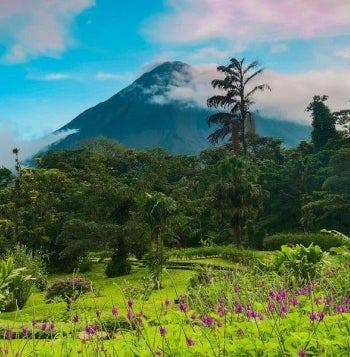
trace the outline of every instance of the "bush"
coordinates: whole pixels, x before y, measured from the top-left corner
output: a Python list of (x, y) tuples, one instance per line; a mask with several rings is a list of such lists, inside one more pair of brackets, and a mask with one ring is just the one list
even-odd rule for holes
[(285, 245), (281, 247), (281, 251), (277, 252), (277, 254), (273, 263), (273, 267), (280, 273), (285, 272), (289, 273), (297, 279), (297, 281), (311, 281), (316, 275), (322, 263), (323, 257), (323, 253), (320, 247), (311, 243), (309, 247), (305, 247), (302, 245), (297, 245), (293, 248), (286, 246)]
[(91, 282), (81, 277), (73, 277), (71, 278), (61, 279), (56, 281), (48, 288), (46, 296), (46, 301), (50, 302), (56, 297), (60, 297), (64, 299), (77, 299), (80, 295), (91, 291)]
[(45, 263), (40, 253), (33, 253), (28, 250), (25, 246), (19, 244), (10, 249), (7, 253), (7, 257), (12, 257), (14, 262), (15, 268), (20, 268), (25, 267), (27, 272), (31, 277), (35, 279), (34, 282), (35, 286), (41, 291), (45, 290), (47, 286), (47, 278), (45, 268)]
[(131, 270), (131, 265), (127, 258), (128, 258), (128, 251), (124, 237), (119, 237), (117, 241), (116, 248), (111, 257), (111, 260), (108, 262), (105, 273), (106, 273), (106, 276), (110, 278), (129, 274)]
[(299, 244), (306, 246), (308, 246), (312, 243), (319, 246), (323, 250), (327, 251), (333, 247), (337, 247), (341, 246), (343, 242), (341, 238), (331, 234), (322, 232), (320, 233), (310, 233), (306, 234), (302, 233), (280, 233), (269, 236), (264, 239), (263, 245), (264, 249), (269, 250), (280, 250), (282, 245), (287, 245), (291, 246)]

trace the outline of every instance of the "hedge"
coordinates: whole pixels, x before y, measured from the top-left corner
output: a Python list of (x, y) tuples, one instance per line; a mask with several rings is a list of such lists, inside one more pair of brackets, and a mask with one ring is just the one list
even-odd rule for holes
[(343, 240), (339, 237), (326, 233), (280, 233), (265, 237), (263, 242), (263, 246), (265, 250), (280, 250), (282, 245), (292, 245), (301, 244), (305, 246), (309, 246), (312, 243), (321, 247), (322, 250), (328, 250), (333, 247), (338, 247), (343, 244)]

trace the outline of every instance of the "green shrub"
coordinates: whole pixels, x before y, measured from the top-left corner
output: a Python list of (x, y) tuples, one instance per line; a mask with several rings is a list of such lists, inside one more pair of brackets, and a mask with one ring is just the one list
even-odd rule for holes
[(80, 295), (85, 293), (91, 291), (91, 282), (81, 277), (70, 277), (72, 278), (61, 279), (56, 281), (48, 288), (46, 296), (46, 301), (50, 302), (56, 297), (60, 297), (64, 299), (77, 299)]
[(281, 248), (281, 251), (277, 252), (275, 259), (273, 263), (273, 266), (278, 272), (289, 273), (296, 278), (297, 281), (310, 281), (314, 278), (322, 263), (323, 257), (323, 253), (320, 247), (311, 243), (307, 248), (302, 245), (296, 245), (294, 248), (283, 245)]
[(269, 250), (279, 250), (282, 245), (287, 245), (291, 246), (299, 244), (306, 246), (308, 246), (312, 243), (321, 247), (321, 249), (327, 251), (333, 247), (337, 247), (342, 245), (342, 238), (326, 233), (320, 232), (322, 233), (307, 233), (309, 234), (301, 233), (280, 233), (269, 236), (264, 239), (263, 245), (264, 249)]
[(0, 309), (7, 311), (13, 311), (17, 309), (22, 309), (29, 297), (31, 292), (31, 288), (34, 280), (31, 276), (27, 274), (26, 268), (22, 267), (20, 268), (16, 268), (12, 257), (10, 257), (5, 260), (0, 260)]
[(28, 274), (29, 274), (35, 279), (34, 283), (40, 291), (44, 291), (47, 286), (47, 277), (45, 267), (45, 263), (41, 253), (33, 253), (28, 250), (26, 246), (18, 244), (11, 249), (7, 251), (7, 257), (13, 257), (15, 268), (25, 267)]

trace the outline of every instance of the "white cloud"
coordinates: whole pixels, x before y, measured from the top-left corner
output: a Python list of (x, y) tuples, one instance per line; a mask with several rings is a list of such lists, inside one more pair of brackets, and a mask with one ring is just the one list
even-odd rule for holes
[(2, 44), (7, 49), (3, 61), (10, 63), (17, 63), (24, 62), (31, 58), (37, 57), (43, 55), (55, 57), (62, 53), (72, 41), (69, 34), (69, 28), (75, 17), (84, 10), (94, 5), (94, 0), (0, 0), (0, 28), (2, 35)]
[(28, 79), (32, 80), (49, 81), (56, 81), (63, 80), (71, 78), (71, 75), (67, 73), (55, 72), (54, 73), (38, 74), (29, 74), (25, 77)]
[(26, 140), (18, 139), (14, 133), (10, 130), (2, 130), (0, 133), (0, 167), (4, 166), (12, 170), (14, 169), (14, 158), (12, 153), (12, 149), (16, 147), (20, 150), (19, 155), (21, 161), (24, 162), (24, 161), (32, 158), (36, 154), (50, 145), (63, 139), (69, 135), (75, 133), (77, 130), (70, 130), (53, 133), (44, 137), (38, 139), (30, 140)]
[(100, 71), (96, 73), (95, 78), (98, 80), (103, 80), (101, 81), (108, 80), (121, 80), (125, 79), (125, 75), (123, 75), (112, 73), (104, 72)]
[(350, 48), (348, 49), (346, 49), (340, 50), (336, 52), (336, 56), (340, 57), (346, 60), (350, 60)]
[[(272, 92), (263, 92), (256, 95), (256, 102), (255, 109), (259, 110), (261, 114), (283, 120), (288, 120), (307, 124), (311, 124), (309, 114), (304, 111), (314, 95), (325, 94), (329, 96), (328, 104), (333, 111), (349, 106), (350, 94), (350, 69), (344, 68), (336, 71), (314, 71), (298, 74), (287, 74), (271, 71), (267, 71), (257, 80), (261, 83), (267, 83), (272, 87)], [(191, 80), (188, 82), (188, 75), (177, 74), (174, 82), (166, 88), (162, 90), (162, 95), (156, 94), (150, 99), (154, 102), (162, 104), (175, 100), (189, 102), (196, 106), (206, 107), (206, 100), (215, 93), (210, 83), (215, 78), (220, 78), (220, 74), (217, 72), (215, 64), (193, 66), (188, 69)], [(153, 93), (157, 93), (157, 88), (154, 89)]]
[(155, 17), (145, 24), (144, 31), (146, 36), (156, 42), (186, 44), (196, 43), (216, 39), (224, 39), (239, 46), (248, 42), (267, 41), (280, 41), (298, 38), (306, 38), (341, 35), (350, 31), (350, 2), (342, 0), (293, 0), (247, 0), (243, 1), (225, 0), (167, 0), (168, 11)]

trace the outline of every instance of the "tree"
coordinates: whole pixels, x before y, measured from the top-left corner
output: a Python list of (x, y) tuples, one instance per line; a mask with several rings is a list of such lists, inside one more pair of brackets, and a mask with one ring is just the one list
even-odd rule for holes
[(242, 230), (247, 222), (256, 218), (262, 207), (263, 202), (267, 194), (258, 183), (258, 176), (257, 167), (250, 161), (246, 159), (237, 157), (231, 157), (221, 161), (218, 165), (218, 181), (211, 187), (212, 195), (212, 217), (218, 223), (223, 223), (228, 221), (231, 227), (232, 235), (235, 239), (237, 245), (241, 245), (242, 241)]
[(145, 222), (149, 226), (151, 234), (151, 250), (148, 255), (146, 262), (152, 272), (155, 285), (158, 289), (161, 287), (161, 275), (165, 260), (163, 236), (166, 230), (169, 218), (173, 215), (176, 210), (176, 204), (173, 199), (160, 192), (155, 192), (153, 193), (146, 193), (137, 197), (136, 202), (140, 215)]
[(248, 121), (252, 121), (252, 114), (250, 110), (251, 105), (254, 104), (253, 96), (256, 92), (265, 90), (266, 89), (270, 90), (269, 85), (265, 84), (254, 85), (248, 88), (255, 78), (263, 73), (264, 68), (256, 69), (260, 66), (256, 60), (245, 67), (244, 63), (244, 59), (240, 60), (232, 58), (229, 65), (225, 66), (222, 65), (217, 67), (217, 70), (225, 75), (224, 79), (214, 79), (211, 83), (214, 89), (216, 88), (226, 93), (213, 96), (207, 99), (207, 104), (209, 108), (219, 108), (228, 109), (228, 112), (221, 112), (210, 115), (207, 120), (209, 126), (216, 125), (220, 126), (208, 138), (211, 143), (217, 143), (220, 139), (224, 139), (227, 135), (231, 135), (230, 138), (233, 152), (238, 153), (240, 145), (239, 142), (242, 141), (243, 152), (246, 153), (246, 136)]
[(321, 96), (313, 96), (313, 99), (306, 109), (306, 111), (311, 112), (312, 120), (312, 125), (313, 129), (311, 134), (312, 140), (316, 150), (318, 150), (326, 145), (329, 139), (336, 138), (338, 135), (335, 126), (335, 118), (328, 107), (325, 103), (328, 98), (329, 97), (325, 95)]

